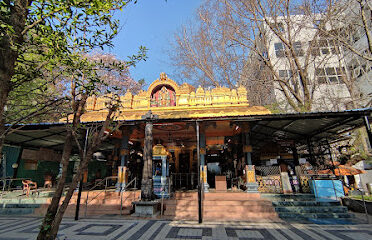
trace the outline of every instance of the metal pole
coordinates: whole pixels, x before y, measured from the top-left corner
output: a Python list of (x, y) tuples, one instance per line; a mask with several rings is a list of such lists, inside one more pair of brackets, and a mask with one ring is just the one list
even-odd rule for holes
[(79, 186), (78, 195), (76, 208), (75, 215), (75, 220), (78, 220), (79, 218), (79, 211), (80, 205), (81, 195), (83, 182), (82, 179), (81, 179), (79, 183)]
[(328, 139), (326, 140), (329, 154), (331, 162), (332, 162), (332, 169), (333, 173), (335, 176), (336, 177), (337, 177), (335, 172), (335, 168), (336, 168), (334, 164), (333, 157), (332, 155), (330, 143), (329, 143)]
[(311, 138), (310, 140), (308, 137), (307, 142), (309, 153), (310, 161), (312, 165), (315, 164), (316, 164), (315, 161), (313, 154), (312, 144), (311, 143)]
[(364, 207), (366, 219), (366, 220), (369, 225), (369, 220), (368, 213), (365, 202), (364, 197), (364, 192), (361, 192), (362, 199)]
[(369, 144), (372, 149), (372, 136), (371, 127), (369, 121), (368, 116), (364, 116), (364, 122), (367, 132), (369, 143)]
[(198, 222), (201, 223), (202, 223), (202, 207), (201, 184), (202, 186), (201, 182), (202, 180), (200, 176), (201, 171), (200, 166), (200, 128), (199, 123), (200, 122), (196, 121), (196, 125), (197, 143), (197, 151), (198, 169)]
[(120, 200), (121, 204), (120, 205), (120, 216), (122, 216), (123, 201), (122, 195), (123, 191), (120, 191)]
[(337, 202), (338, 198), (335, 185), (334, 183), (334, 179), (331, 179), (334, 191), (336, 200)]
[(87, 215), (87, 211), (88, 203), (89, 191), (88, 189), (86, 198), (86, 202), (85, 206), (86, 204), (85, 209), (85, 218)]
[[(83, 181), (83, 176), (81, 176), (79, 184), (78, 196), (77, 201), (75, 215), (75, 220), (78, 220), (79, 218), (79, 214), (80, 204), (81, 196)], [(89, 128), (87, 128), (86, 133), (84, 148), (83, 157), (84, 158), (86, 157), (86, 153), (88, 140)], [(80, 160), (83, 161), (83, 160), (84, 159)], [(86, 207), (87, 209), (87, 204)]]

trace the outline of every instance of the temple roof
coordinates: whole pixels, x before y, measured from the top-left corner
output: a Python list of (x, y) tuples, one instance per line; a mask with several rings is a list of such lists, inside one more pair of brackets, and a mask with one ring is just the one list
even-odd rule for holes
[[(236, 89), (231, 89), (224, 87), (219, 87), (208, 90), (204, 89), (200, 86), (196, 89), (191, 85), (187, 83), (179, 85), (164, 73), (160, 73), (160, 78), (151, 83), (147, 91), (142, 90), (134, 96), (131, 92), (127, 92), (124, 96), (120, 96), (120, 101), (122, 106), (117, 116), (117, 120), (138, 120), (150, 110), (161, 119), (195, 118), (212, 117), (221, 117), (270, 114), (271, 113), (268, 109), (262, 106), (250, 106), (247, 97), (247, 90), (242, 86)], [(97, 121), (104, 120), (107, 114), (106, 103), (109, 99), (107, 95), (100, 97), (92, 97), (87, 99), (87, 111), (82, 117), (82, 121)]]

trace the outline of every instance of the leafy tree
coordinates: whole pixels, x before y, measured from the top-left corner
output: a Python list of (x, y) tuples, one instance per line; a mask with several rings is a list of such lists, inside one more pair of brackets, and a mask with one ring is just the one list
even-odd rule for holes
[[(38, 239), (55, 239), (64, 212), (79, 177), (73, 179), (72, 186), (67, 193), (66, 199), (61, 206), (59, 204), (64, 187), (67, 168), (73, 145), (81, 133), (80, 115), (84, 113), (86, 99), (90, 96), (110, 91), (102, 80), (103, 72), (109, 72), (114, 69), (124, 76), (123, 72), (127, 71), (127, 67), (145, 58), (146, 49), (141, 47), (138, 54), (131, 57), (124, 67), (121, 63), (113, 62), (106, 64), (102, 61), (88, 60), (87, 54), (98, 48), (102, 49), (112, 46), (112, 40), (118, 31), (119, 23), (113, 14), (121, 9), (132, 0), (63, 0), (0, 0), (0, 7), (0, 153), (6, 135), (11, 129), (12, 125), (25, 121), (38, 115), (49, 107), (54, 107), (60, 103), (70, 107), (72, 115), (68, 127), (62, 157), (63, 172), (45, 218), (39, 234)], [(92, 132), (92, 145), (88, 147), (87, 154), (81, 156), (82, 164), (77, 176), (81, 176), (81, 170), (90, 159), (90, 155), (104, 139), (104, 130), (113, 119), (112, 115), (118, 108), (116, 103), (109, 106), (110, 111), (106, 121), (103, 126), (97, 126), (96, 131)], [(41, 102), (31, 101), (29, 97), (40, 97), (42, 94)], [(51, 86), (58, 89), (57, 95), (52, 94)], [(9, 120), (10, 126), (6, 128), (5, 122)], [(20, 110), (23, 114), (14, 114)], [(33, 106), (30, 112), (29, 103)]]
[[(118, 33), (119, 21), (113, 16), (116, 11), (122, 8), (132, 0), (110, 0), (106, 1), (98, 0), (63, 0), (0, 0), (0, 6), (0, 137), (0, 152), (1, 152), (5, 136), (11, 129), (12, 124), (21, 122), (40, 113), (50, 106), (60, 103), (60, 99), (50, 99), (41, 106), (34, 106), (35, 111), (24, 112), (19, 116), (14, 115), (16, 108), (23, 110), (22, 106), (14, 107), (17, 97), (27, 92), (28, 86), (35, 90), (32, 94), (38, 95), (46, 92), (41, 88), (46, 84), (50, 84), (55, 81), (51, 78), (45, 78), (45, 75), (53, 76), (52, 71), (59, 66), (66, 65), (74, 61), (73, 52), (86, 53), (96, 48), (112, 47), (112, 39)], [(140, 59), (146, 49), (140, 47), (140, 54), (132, 57), (132, 60)], [(9, 120), (10, 127), (6, 128), (5, 123)], [(8, 98), (12, 95), (12, 99)]]

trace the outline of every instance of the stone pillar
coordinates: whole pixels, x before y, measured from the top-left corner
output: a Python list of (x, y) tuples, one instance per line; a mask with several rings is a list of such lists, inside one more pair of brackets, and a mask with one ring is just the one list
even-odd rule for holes
[(128, 180), (127, 171), (127, 161), (129, 153), (128, 148), (129, 135), (124, 129), (123, 131), (123, 135), (121, 140), (120, 151), (120, 165), (118, 168), (118, 178), (117, 191), (124, 191), (125, 188)]
[(149, 201), (153, 199), (153, 193), (152, 172), (153, 174), (152, 165), (152, 160), (153, 156), (152, 152), (153, 148), (153, 137), (152, 133), (153, 127), (153, 120), (157, 118), (157, 116), (152, 114), (151, 110), (145, 115), (141, 118), (146, 120), (145, 131), (144, 147), (143, 156), (144, 163), (142, 176), (141, 187), (141, 199), (145, 201)]
[(249, 125), (245, 125), (243, 129), (243, 133), (244, 141), (243, 151), (245, 155), (246, 163), (245, 169), (246, 191), (247, 192), (258, 192), (258, 185), (256, 181), (255, 172), (255, 167), (252, 163), (252, 148), (250, 138), (250, 132)]
[(207, 166), (205, 162), (206, 148), (206, 140), (205, 133), (201, 133), (200, 136), (200, 172), (201, 176), (200, 176), (203, 181), (204, 192), (209, 192), (209, 185), (207, 181)]

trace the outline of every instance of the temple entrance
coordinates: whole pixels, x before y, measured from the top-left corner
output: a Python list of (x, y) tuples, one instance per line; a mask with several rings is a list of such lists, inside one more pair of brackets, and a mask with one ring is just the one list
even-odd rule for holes
[(180, 190), (192, 190), (197, 188), (197, 171), (196, 173), (197, 168), (193, 166), (193, 154), (191, 150), (190, 151), (182, 153), (179, 154), (179, 171), (177, 172), (173, 172), (172, 175), (173, 184), (173, 188), (175, 191)]
[(190, 171), (190, 160), (189, 162), (190, 157), (190, 153), (181, 153), (179, 159), (180, 163), (178, 164), (180, 164), (179, 173), (189, 173)]

